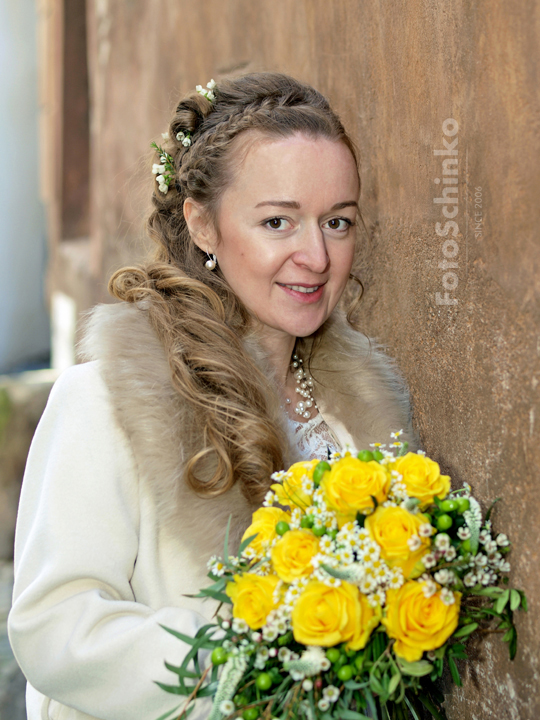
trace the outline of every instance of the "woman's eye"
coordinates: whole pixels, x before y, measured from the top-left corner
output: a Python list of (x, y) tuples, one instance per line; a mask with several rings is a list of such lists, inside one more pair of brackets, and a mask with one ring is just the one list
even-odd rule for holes
[(271, 229), (278, 230), (283, 228), (281, 225), (282, 222), (286, 222), (285, 218), (279, 217), (275, 217), (265, 221), (264, 225), (268, 226)]
[[(330, 229), (343, 231), (347, 230), (355, 224), (355, 223), (347, 218), (341, 217), (339, 218), (334, 218), (326, 222), (326, 224), (329, 225)], [(344, 226), (340, 226), (340, 223), (344, 223)]]

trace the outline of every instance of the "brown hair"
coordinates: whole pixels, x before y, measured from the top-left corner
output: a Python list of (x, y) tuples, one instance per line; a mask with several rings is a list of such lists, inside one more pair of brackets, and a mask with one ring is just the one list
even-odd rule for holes
[[(277, 392), (244, 347), (242, 340), (252, 323), (248, 311), (231, 289), (218, 268), (212, 273), (205, 268), (206, 254), (192, 241), (183, 212), (183, 201), (189, 196), (203, 206), (219, 235), (217, 217), (222, 194), (235, 177), (252, 137), (288, 137), (296, 132), (343, 142), (350, 150), (358, 167), (356, 149), (325, 97), (312, 87), (284, 74), (261, 71), (219, 81), (214, 89), (215, 100), (211, 101), (196, 91), (189, 92), (179, 103), (169, 128), (169, 139), (163, 148), (174, 158), (176, 175), (166, 195), (154, 188), (153, 209), (147, 224), (149, 234), (157, 243), (154, 259), (143, 267), (128, 267), (117, 271), (110, 280), (109, 291), (118, 298), (130, 302), (146, 301), (150, 319), (167, 351), (174, 387), (196, 411), (197, 424), (191, 433), (198, 433), (198, 449), (185, 461), (184, 478), (200, 495), (219, 495), (239, 481), (245, 496), (256, 502), (261, 500), (269, 485), (271, 472), (283, 469), (286, 442), (282, 429), (270, 420), (268, 402)], [(186, 148), (176, 139), (177, 133), (190, 130), (192, 145)], [(209, 461), (213, 467), (212, 478), (203, 478), (202, 468)]]

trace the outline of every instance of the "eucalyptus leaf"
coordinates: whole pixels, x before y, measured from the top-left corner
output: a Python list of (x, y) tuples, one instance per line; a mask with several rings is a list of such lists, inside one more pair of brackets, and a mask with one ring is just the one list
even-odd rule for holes
[(509, 600), (510, 596), (510, 590), (508, 589), (502, 592), (504, 593), (498, 598), (495, 604), (494, 608), (497, 613), (501, 614)]
[(433, 665), (429, 662), (425, 660), (421, 660), (414, 662), (409, 662), (402, 658), (398, 657), (397, 662), (399, 668), (403, 674), (415, 677), (421, 677), (430, 673), (433, 669)]
[(510, 607), (511, 611), (514, 611), (518, 609), (521, 603), (521, 598), (520, 594), (518, 590), (512, 589), (510, 592)]
[(453, 637), (456, 638), (466, 637), (473, 633), (478, 627), (478, 623), (470, 623), (461, 627), (454, 633)]

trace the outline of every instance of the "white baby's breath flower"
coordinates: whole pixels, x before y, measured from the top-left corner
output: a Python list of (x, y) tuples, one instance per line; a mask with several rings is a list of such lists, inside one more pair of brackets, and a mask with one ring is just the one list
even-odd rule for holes
[(481, 568), (487, 565), (488, 561), (487, 556), (482, 553), (478, 553), (474, 558), (474, 562), (477, 567)]
[(221, 703), (219, 707), (219, 711), (224, 715), (228, 715), (232, 714), (235, 710), (235, 703), (230, 700), (226, 700)]
[(415, 535), (410, 536), (407, 541), (407, 544), (411, 552), (415, 552), (417, 550), (422, 546), (422, 542), (419, 536), (415, 534)]
[(168, 140), (169, 138), (169, 133), (167, 132), (163, 132), (165, 133), (161, 133), (162, 137), (164, 140)]
[(325, 696), (318, 701), (318, 708), (323, 712), (327, 711), (329, 709), (330, 705), (329, 701)]
[(499, 571), (505, 573), (509, 572), (511, 568), (510, 564), (508, 561), (502, 560), (499, 565)]
[(433, 533), (434, 529), (432, 525), (428, 523), (422, 523), (418, 529), (418, 533), (420, 537), (430, 537)]
[(443, 588), (440, 592), (440, 596), (443, 603), (448, 606), (454, 604), (455, 601), (455, 597), (453, 592), (447, 588)]
[(325, 672), (329, 670), (331, 666), (331, 664), (327, 657), (323, 657), (320, 662), (321, 670)]
[(488, 540), (484, 545), (484, 551), (488, 554), (495, 552), (497, 549), (497, 543), (493, 540)]
[(232, 622), (232, 631), (239, 634), (243, 634), (248, 632), (249, 628), (246, 622), (242, 619), (238, 618), (234, 618)]
[(160, 183), (159, 184), (163, 183), (165, 179), (163, 175), (161, 174), (160, 174), (156, 176), (156, 182)]
[(277, 656), (279, 661), (283, 662), (287, 662), (290, 658), (291, 654), (291, 651), (286, 647), (281, 647), (278, 652)]
[(278, 652), (277, 648), (273, 647), (269, 649), (268, 652), (269, 657), (275, 658), (276, 657)]
[(450, 584), (455, 578), (454, 574), (450, 571), (446, 569), (442, 569), (434, 574), (435, 581), (442, 585)]
[(211, 79), (207, 84), (207, 88), (210, 88), (208, 89), (213, 90), (216, 86), (217, 82), (213, 79)]
[(439, 533), (435, 539), (435, 544), (438, 549), (443, 551), (448, 549), (450, 546), (450, 537), (445, 533)]
[(432, 597), (437, 591), (437, 587), (435, 583), (431, 580), (426, 580), (422, 585), (422, 589), (425, 597), (428, 598)]
[(332, 685), (329, 685), (323, 689), (323, 697), (327, 698), (329, 702), (334, 703), (338, 701), (340, 692), (338, 688)]
[(305, 679), (302, 684), (302, 687), (305, 692), (310, 692), (313, 688), (313, 684), (312, 680), (308, 679)]
[(253, 642), (258, 643), (262, 640), (262, 636), (260, 632), (256, 631), (255, 631), (251, 633), (251, 638)]
[(501, 533), (497, 535), (496, 541), (497, 545), (501, 547), (505, 547), (509, 545), (511, 543), (510, 542), (506, 534), (502, 533)]
[(468, 587), (472, 587), (477, 584), (478, 580), (477, 576), (473, 572), (469, 572), (464, 576), (463, 580), (464, 584)]
[(480, 531), (479, 536), (479, 543), (484, 544), (490, 540), (491, 540), (491, 536), (489, 531), (485, 528)]
[(463, 541), (470, 538), (471, 537), (471, 533), (469, 528), (465, 526), (463, 527), (458, 528), (457, 533), (459, 539), (463, 540)]
[(434, 554), (430, 553), (428, 553), (422, 557), (422, 562), (425, 568), (429, 569), (433, 567), (437, 564), (437, 560)]
[(163, 183), (158, 185), (159, 189), (163, 194), (167, 194), (168, 190), (169, 189), (167, 184)]
[(185, 137), (181, 142), (181, 144), (185, 147), (189, 147), (192, 143), (191, 139), (189, 137)]
[(278, 636), (277, 629), (273, 626), (264, 626), (263, 629), (263, 636), (265, 640), (269, 642), (273, 642)]
[(450, 546), (445, 552), (445, 559), (450, 562), (451, 561), (455, 559), (457, 552), (456, 554), (456, 549), (452, 546)]

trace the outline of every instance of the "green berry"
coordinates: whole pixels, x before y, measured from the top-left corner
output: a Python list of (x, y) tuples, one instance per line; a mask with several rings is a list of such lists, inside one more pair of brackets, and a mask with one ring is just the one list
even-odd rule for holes
[(457, 509), (459, 514), (461, 514), (468, 510), (470, 507), (470, 503), (469, 499), (465, 497), (460, 497), (462, 498), (457, 498), (456, 501), (458, 505)]
[(303, 516), (300, 523), (301, 528), (305, 528), (310, 529), (313, 525), (314, 520), (312, 516), (310, 515), (306, 515), (308, 516)]
[(325, 473), (331, 470), (331, 467), (329, 463), (325, 461), (320, 461), (315, 467), (313, 473), (313, 481), (316, 486), (319, 485)]
[(443, 514), (438, 517), (437, 522), (437, 529), (442, 531), (447, 530), (452, 526), (453, 522), (452, 518), (448, 514)]
[(329, 661), (333, 664), (339, 659), (340, 655), (340, 650), (334, 647), (330, 648), (326, 651), (326, 656)]
[(356, 657), (354, 661), (354, 664), (358, 672), (361, 672), (363, 668), (364, 662), (364, 655), (362, 654)]
[(258, 675), (255, 681), (255, 684), (258, 689), (263, 691), (268, 690), (271, 686), (273, 681), (271, 676), (269, 673), (263, 672)]
[(344, 665), (338, 670), (337, 675), (339, 679), (344, 682), (351, 680), (354, 674), (355, 674), (353, 666), (349, 665)]
[(317, 537), (322, 537), (326, 532), (326, 527), (324, 526), (316, 526), (312, 528), (312, 530), (313, 534)]
[(443, 512), (447, 513), (448, 512), (452, 512), (458, 509), (458, 503), (454, 500), (445, 500), (440, 504), (440, 508)]
[(218, 647), (213, 650), (211, 656), (211, 660), (214, 665), (219, 665), (223, 664), (227, 661), (227, 657), (228, 653), (223, 647)]
[(282, 536), (288, 531), (289, 531), (290, 527), (288, 523), (284, 521), (279, 521), (276, 525), (276, 526), (275, 530), (278, 535)]
[(467, 539), (462, 542), (460, 547), (460, 551), (462, 554), (466, 554), (471, 552), (471, 543), (470, 539)]
[(361, 461), (364, 462), (368, 462), (374, 460), (374, 455), (372, 451), (368, 450), (362, 450), (357, 454), (357, 458)]
[(382, 460), (384, 456), (383, 453), (378, 450), (375, 450), (373, 453), (373, 459), (377, 461), (378, 461)]
[(258, 708), (252, 707), (254, 708), (247, 708), (242, 714), (242, 718), (245, 720), (256, 720), (259, 716), (259, 712)]
[(235, 706), (236, 705), (237, 707), (241, 707), (247, 704), (248, 704), (249, 700), (246, 695), (240, 694), (239, 694), (234, 697)]

